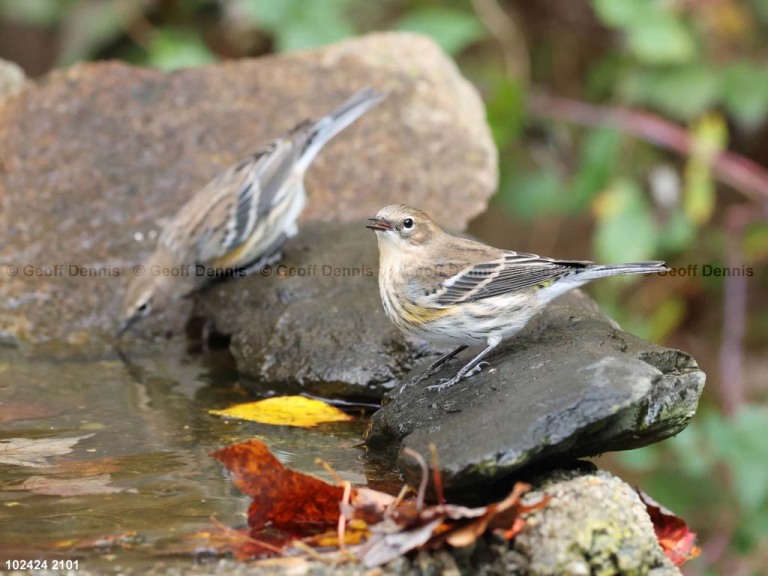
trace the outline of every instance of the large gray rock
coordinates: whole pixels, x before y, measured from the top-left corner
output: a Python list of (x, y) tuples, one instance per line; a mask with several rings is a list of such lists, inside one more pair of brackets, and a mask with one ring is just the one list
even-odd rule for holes
[(378, 253), (375, 235), (360, 222), (346, 223), (310, 223), (285, 245), (282, 260), (248, 277), (213, 286), (201, 293), (196, 300), (196, 314), (206, 317), (214, 329), (231, 337), (230, 349), (236, 360), (239, 373), (283, 390), (298, 385), (301, 390), (328, 397), (378, 400), (425, 357), (434, 359), (428, 346), (405, 339), (384, 314), (378, 290)]
[[(483, 210), (497, 183), (497, 156), (479, 95), (431, 40), (414, 34), (390, 33), (366, 36), (315, 50), (233, 62), (169, 73), (114, 63), (84, 64), (56, 72), (17, 95), (0, 101), (0, 228), (0, 333), (4, 341), (99, 346), (104, 336), (113, 332), (120, 301), (136, 265), (153, 250), (157, 233), (190, 196), (223, 168), (306, 118), (325, 114), (363, 85), (389, 91), (389, 98), (329, 144), (306, 175), (309, 202), (302, 219), (349, 221), (371, 216), (385, 203), (406, 202), (427, 207), (444, 223), (458, 229)], [(145, 335), (180, 331), (189, 309), (181, 304), (166, 315), (144, 325)]]
[(689, 354), (651, 344), (620, 330), (617, 325), (602, 315), (592, 301), (578, 290), (555, 300), (518, 335), (504, 343), (487, 359), (492, 366), (444, 391), (425, 390), (439, 378), (454, 374), (469, 357), (466, 353), (451, 361), (441, 373), (422, 383), (406, 387), (398, 394), (396, 389), (373, 417), (366, 439), (371, 446), (400, 447), (399, 463), (411, 483), (417, 483), (422, 474), (412, 459), (403, 457), (402, 449), (407, 447), (427, 455), (430, 443), (437, 447), (443, 480), (452, 490), (491, 483), (535, 461), (587, 456), (611, 450), (631, 449), (656, 442), (682, 431), (693, 416), (706, 378)]

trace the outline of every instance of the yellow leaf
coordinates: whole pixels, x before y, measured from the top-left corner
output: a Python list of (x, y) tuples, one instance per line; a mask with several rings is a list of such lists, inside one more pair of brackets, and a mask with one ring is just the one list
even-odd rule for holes
[(209, 410), (210, 414), (268, 424), (304, 427), (312, 427), (318, 424), (327, 422), (350, 421), (354, 419), (340, 410), (321, 401), (300, 396), (284, 396), (249, 403), (239, 404), (223, 410)]

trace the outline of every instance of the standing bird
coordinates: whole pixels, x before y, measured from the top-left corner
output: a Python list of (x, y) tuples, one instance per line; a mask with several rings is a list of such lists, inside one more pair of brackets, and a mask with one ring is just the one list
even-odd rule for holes
[(118, 332), (118, 337), (139, 320), (199, 288), (216, 275), (242, 275), (278, 258), (277, 252), (283, 243), (298, 232), (296, 222), (306, 202), (304, 175), (316, 156), (326, 143), (383, 99), (386, 95), (367, 88), (356, 93), (332, 113), (316, 122), (304, 121), (284, 136), (271, 142), (253, 154), (236, 163), (211, 181), (185, 204), (167, 225), (160, 236), (155, 250), (143, 267), (136, 267), (144, 274), (135, 276), (125, 295)]
[(384, 308), (391, 321), (404, 333), (429, 341), (458, 347), (432, 364), (414, 383), (433, 375), (444, 363), (470, 346), (485, 345), (484, 349), (469, 362), (452, 378), (427, 388), (440, 390), (453, 385), (482, 368), (483, 360), (503, 339), (520, 331), (534, 314), (556, 297), (597, 278), (619, 275), (662, 272), (666, 270), (662, 261), (653, 261), (611, 265), (597, 265), (588, 261), (565, 261), (499, 249), (447, 234), (426, 213), (406, 205), (391, 205), (381, 209), (368, 227), (376, 232), (380, 256), (379, 285)]

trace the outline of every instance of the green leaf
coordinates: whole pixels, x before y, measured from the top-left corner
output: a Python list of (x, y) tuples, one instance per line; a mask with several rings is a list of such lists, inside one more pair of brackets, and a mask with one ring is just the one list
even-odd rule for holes
[(682, 22), (672, 15), (661, 13), (654, 13), (648, 17), (633, 22), (628, 30), (628, 46), (631, 52), (643, 63), (655, 65), (681, 64), (689, 61), (696, 55), (696, 47), (692, 35)]
[(597, 227), (594, 239), (595, 252), (600, 260), (609, 263), (646, 260), (656, 256), (658, 237), (658, 228), (649, 204), (642, 191), (634, 181), (619, 180), (596, 200), (596, 210), (598, 217)]
[(693, 36), (682, 19), (667, 3), (650, 0), (593, 0), (593, 6), (600, 20), (609, 26), (617, 28), (625, 33), (629, 50), (640, 62), (656, 65), (681, 64), (689, 61), (696, 55), (696, 47)]
[(601, 21), (608, 26), (625, 28), (629, 26), (639, 18), (648, 13), (648, 9), (649, 0), (592, 0), (593, 8)]
[(569, 211), (578, 212), (585, 210), (596, 194), (600, 192), (606, 185), (616, 163), (621, 138), (619, 132), (611, 129), (597, 129), (589, 132), (583, 145), (578, 171), (570, 188), (570, 192), (567, 203)]
[(695, 63), (690, 65), (659, 68), (642, 68), (631, 71), (620, 81), (619, 90), (623, 98), (632, 103), (650, 106), (677, 119), (689, 120), (705, 112), (716, 104), (719, 95), (720, 81), (715, 71), (701, 64)]
[(321, 1), (291, 0), (244, 0), (240, 3), (243, 12), (252, 23), (274, 35), (277, 52), (311, 48), (339, 41), (356, 34), (356, 30), (346, 14), (353, 0), (325, 0)]
[(744, 405), (733, 417), (727, 419), (712, 413), (704, 421), (710, 436), (710, 440), (715, 447), (721, 460), (726, 463), (731, 475), (734, 495), (742, 510), (749, 511), (766, 502), (768, 495), (768, 467), (764, 466), (768, 459), (768, 445), (765, 441), (765, 424), (768, 420), (768, 411), (765, 407)]
[(486, 35), (485, 29), (472, 13), (457, 10), (445, 7), (434, 6), (415, 10), (408, 13), (395, 24), (394, 28), (398, 30), (416, 32), (428, 35), (440, 45), (444, 51), (451, 55), (456, 55), (462, 51), (468, 46)]
[(497, 147), (501, 149), (519, 137), (525, 113), (525, 109), (522, 83), (502, 77), (495, 83), (493, 95), (486, 104), (487, 119), (492, 131)]
[(696, 227), (690, 219), (682, 209), (676, 209), (668, 215), (660, 234), (659, 243), (659, 249), (664, 252), (678, 252), (683, 250), (689, 246), (696, 238)]
[(685, 317), (686, 305), (683, 299), (673, 296), (668, 296), (667, 299), (663, 300), (656, 310), (654, 310), (649, 319), (649, 339), (655, 342), (661, 341), (670, 335), (673, 331), (679, 327)]
[(729, 111), (739, 123), (747, 127), (755, 127), (764, 121), (768, 110), (768, 71), (764, 66), (760, 66), (747, 62), (740, 62), (726, 68), (722, 74), (722, 97), (725, 105)]
[(148, 63), (152, 66), (167, 70), (205, 65), (216, 61), (216, 57), (207, 47), (199, 35), (191, 31), (170, 29), (159, 29), (154, 35), (148, 50)]
[(508, 169), (502, 169), (500, 191), (500, 197), (506, 208), (517, 218), (531, 220), (544, 215), (554, 213), (562, 206), (561, 190), (565, 187), (555, 173), (550, 171), (532, 172), (511, 175)]
[(290, 21), (297, 10), (297, 5), (295, 1), (291, 0), (236, 0), (239, 12), (253, 24), (260, 28), (271, 31), (275, 31)]

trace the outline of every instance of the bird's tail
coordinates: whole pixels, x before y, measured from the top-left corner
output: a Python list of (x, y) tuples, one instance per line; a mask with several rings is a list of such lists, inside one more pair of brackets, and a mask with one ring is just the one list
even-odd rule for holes
[(663, 272), (668, 270), (663, 261), (646, 261), (640, 262), (611, 265), (597, 265), (589, 266), (579, 273), (574, 276), (574, 280), (583, 281), (589, 281), (594, 279), (612, 276), (634, 274), (646, 274)]
[(312, 125), (307, 141), (298, 162), (298, 168), (305, 171), (326, 143), (386, 97), (386, 94), (368, 87), (357, 92), (335, 110)]

